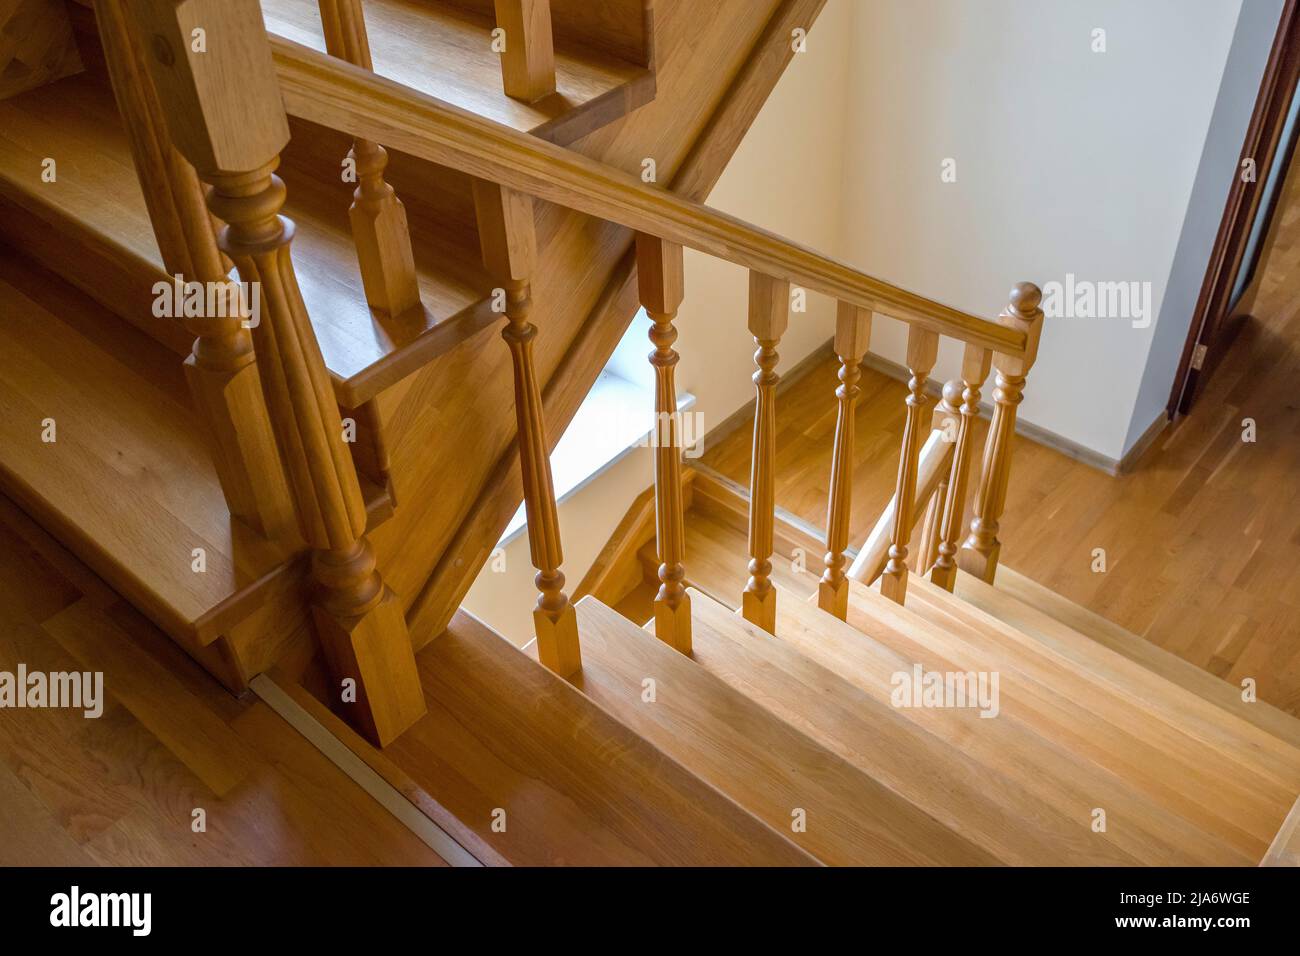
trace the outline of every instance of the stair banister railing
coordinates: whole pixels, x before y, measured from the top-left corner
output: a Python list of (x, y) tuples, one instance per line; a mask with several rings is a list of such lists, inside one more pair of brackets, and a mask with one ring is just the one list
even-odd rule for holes
[(285, 39), (270, 38), (286, 106), (295, 115), (337, 130), (383, 142), (393, 148), (546, 201), (732, 262), (776, 280), (783, 280), (845, 302), (1012, 356), (1023, 353), (1027, 339), (1020, 329), (995, 323), (904, 290), (749, 223), (663, 189), (646, 185), (640, 177), (529, 135)]
[[(280, 214), (287, 190), (274, 172), (289, 136), (258, 0), (139, 0), (130, 6), (141, 37), (147, 39), (148, 61), (173, 143), (211, 187), (207, 200), (214, 215), (226, 223), (219, 244), (235, 263), (244, 282), (260, 284), (261, 314), (252, 334), (260, 379), (279, 453), (287, 473), (302, 534), (312, 550), (313, 620), (337, 687), (355, 681), (354, 721), (375, 743), (388, 744), (425, 712), (424, 698), (400, 604), (380, 576), (366, 532), (366, 510), (326, 368), (295, 278), (290, 249), (295, 224)], [(195, 52), (190, 37), (198, 27), (206, 31), (207, 47)]]

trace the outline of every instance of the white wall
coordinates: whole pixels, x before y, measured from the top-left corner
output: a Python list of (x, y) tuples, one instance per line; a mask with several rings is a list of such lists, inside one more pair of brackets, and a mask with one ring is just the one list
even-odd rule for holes
[[(1242, 0), (853, 0), (851, 96), (847, 122), (840, 256), (860, 268), (940, 301), (984, 316), (998, 314), (1014, 281), (1063, 281), (1067, 272), (1092, 281), (1150, 281), (1154, 295), (1152, 315), (1159, 315)], [(1049, 319), (1021, 412), (1024, 419), (1112, 459), (1122, 457), (1155, 326), (1136, 330), (1128, 319)], [(877, 324), (872, 351), (901, 361), (905, 331), (892, 322)], [(947, 342), (935, 378), (953, 376), (959, 347)], [(941, 182), (941, 162), (950, 157), (957, 161), (957, 183)], [(1106, 30), (1106, 53), (1091, 51), (1094, 28)]]
[(1271, 47), (1285, 0), (1244, 0), (1227, 62), (1165, 296), (1130, 423), (1126, 444), (1131, 448), (1166, 407), (1224, 210)]
[[(796, 54), (709, 198), (709, 204), (812, 247), (831, 252), (840, 232), (839, 207), (849, 44), (852, 0), (832, 0), (809, 35), (807, 52)], [(747, 274), (740, 268), (687, 251), (684, 300), (677, 323), (680, 360), (676, 373), (678, 389), (695, 394), (701, 429), (710, 430), (753, 398), (753, 342), (747, 331)], [(562, 502), (559, 514), (568, 590), (572, 593), (637, 494), (653, 483), (653, 461), (649, 449), (639, 448)], [(526, 536), (520, 535), (504, 549), (504, 571), (494, 571), (491, 563), (478, 577), (462, 605), (517, 644), (526, 643), (532, 637), (533, 577)], [(781, 347), (782, 367), (789, 368), (830, 338), (834, 327), (834, 304), (810, 295), (807, 314), (794, 315)], [(629, 377), (635, 375), (636, 355), (649, 353), (645, 322), (639, 322), (617, 357)]]

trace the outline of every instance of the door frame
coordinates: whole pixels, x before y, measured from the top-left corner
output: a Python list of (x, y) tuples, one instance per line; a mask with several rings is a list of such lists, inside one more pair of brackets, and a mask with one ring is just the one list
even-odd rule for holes
[[(1231, 321), (1231, 297), (1257, 216), (1262, 215), (1270, 219), (1279, 197), (1285, 192), (1285, 182), (1279, 182), (1266, 209), (1260, 209), (1264, 188), (1276, 163), (1289, 161), (1290, 149), (1279, 149), (1283, 129), (1300, 77), (1300, 0), (1286, 0), (1252, 115), (1233, 176), (1233, 180), (1166, 409), (1170, 417), (1186, 414), (1241, 323)], [(1255, 181), (1246, 182), (1240, 173), (1247, 158), (1256, 159)], [(1256, 266), (1266, 245), (1267, 233), (1257, 249)], [(1193, 358), (1202, 347), (1200, 368), (1193, 368)]]

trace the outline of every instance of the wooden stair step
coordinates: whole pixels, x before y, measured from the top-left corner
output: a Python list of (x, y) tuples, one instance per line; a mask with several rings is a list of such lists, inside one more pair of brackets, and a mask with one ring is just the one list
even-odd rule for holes
[[(1105, 657), (1100, 648), (1128, 659), (1142, 669), (1180, 686), (1199, 699), (1216, 705), (1213, 720), (1222, 720), (1224, 713), (1231, 715), (1230, 726), (1241, 720), (1294, 748), (1300, 748), (1300, 719), (1263, 701), (1244, 702), (1240, 688), (1167, 651), (1006, 566), (1000, 567), (993, 587), (970, 575), (958, 574), (955, 593), (965, 601), (1016, 627), (1026, 635), (1056, 642), (1064, 641), (1081, 651), (1090, 651), (1097, 657)], [(1270, 743), (1255, 738), (1249, 746), (1271, 751)], [(1080, 634), (1089, 640), (1080, 644), (1076, 639)], [(1113, 658), (1107, 666), (1119, 667)]]
[(998, 645), (989, 629), (976, 629), (956, 615), (927, 615), (899, 605), (855, 581), (850, 592), (849, 623), (931, 671), (978, 671), (999, 673), (1001, 712), (1019, 718), (1043, 737), (1126, 780), (1153, 800), (1218, 835), (1258, 859), (1286, 811), (1277, 809), (1285, 791), (1262, 777), (1250, 777), (1193, 738), (1151, 720), (1135, 703), (1109, 694), (1077, 672), (1055, 666), (1020, 649), (1012, 652)]
[[(1107, 831), (1096, 835), (1137, 860), (1156, 862), (1182, 851), (1204, 862), (1238, 866), (1254, 862), (1256, 842), (1242, 835), (1250, 849), (1241, 849), (1219, 834), (1156, 803), (1126, 780), (1039, 733), (1035, 726), (1004, 708), (995, 719), (982, 718), (977, 711), (968, 708), (900, 707), (898, 713), (987, 767), (1019, 785), (1068, 818), (1091, 825), (1093, 808), (1104, 807), (1108, 817)], [(942, 657), (897, 650), (892, 644), (905, 642), (889, 623), (876, 621), (867, 633), (820, 610), (812, 603), (778, 599), (777, 632), (781, 640), (878, 701), (893, 706), (894, 674), (910, 673), (917, 662), (929, 669), (945, 669)], [(929, 631), (931, 625), (917, 620), (913, 626)]]
[[(996, 589), (976, 581), (984, 591), (995, 591), (994, 595), (983, 594), (988, 606), (979, 606), (915, 576), (909, 581), (909, 607), (925, 616), (929, 610), (954, 615), (1014, 652), (1028, 647), (1036, 659), (1050, 660), (1050, 667), (1085, 677), (1092, 686), (1104, 689), (1107, 698), (1117, 698), (1126, 705), (1136, 705), (1164, 727), (1174, 728), (1200, 742), (1243, 773), (1261, 777), (1293, 795), (1300, 791), (1300, 750), (1236, 716), (1236, 708), (1229, 712), (1140, 665), (1108, 649), (1030, 607), (1010, 611), (1011, 601), (997, 598)], [(1031, 619), (1039, 628), (1031, 633), (1013, 621)], [(1009, 611), (1010, 620), (999, 615), (999, 610)]]
[[(654, 99), (655, 76), (645, 65), (628, 60), (587, 43), (568, 42), (559, 30), (555, 45), (556, 93), (530, 104), (510, 98), (503, 92), (500, 56), (490, 49), (494, 18), (487, 12), (429, 0), (366, 0), (365, 17), (375, 73), (492, 120), (560, 145), (567, 145)], [(267, 32), (325, 53), (325, 45), (317, 0), (261, 0)]]
[[(110, 89), (102, 78), (88, 71), (0, 103), (0, 207), (6, 214), (0, 235), (181, 355), (188, 353), (192, 338), (175, 321), (152, 317), (153, 284), (168, 280)], [(423, 306), (396, 317), (371, 312), (365, 299), (347, 214), (352, 187), (337, 175), (342, 156), (316, 154), (316, 176), (306, 175), (298, 155), (315, 151), (314, 141), (289, 144), (282, 172), (289, 190), (284, 213), (298, 224), (292, 251), (298, 280), (340, 402), (353, 408), (495, 319), (486, 296), (491, 284), (483, 273), (476, 236), (456, 220), (428, 213), (417, 196), (409, 217)], [(41, 182), (42, 160), (55, 158), (58, 177), (54, 183)], [(395, 182), (400, 188), (416, 178), (409, 173)]]
[(284, 682), (308, 711), (419, 808), (483, 862), (530, 866), (567, 865), (808, 866), (817, 862), (779, 832), (768, 827), (473, 617), (459, 612), (446, 631), (416, 655), (429, 713), (380, 753), (319, 702), (325, 686), (312, 687), (315, 696)]
[[(291, 559), (286, 546), (275, 546), (231, 520), (197, 421), (189, 409), (181, 365), (161, 346), (132, 328), (104, 329), (102, 310), (78, 291), (6, 253), (0, 260), (0, 486), (95, 571), (178, 641), (206, 644), (252, 613), (261, 603), (259, 586)], [(203, 548), (206, 571), (193, 571), (194, 549)], [(43, 441), (44, 421), (53, 419), (55, 441)]]
[(1002, 773), (983, 764), (899, 714), (897, 710), (800, 653), (793, 646), (761, 630), (701, 592), (692, 589), (693, 659), (707, 670), (799, 730), (1010, 865), (1133, 865), (1140, 862), (1173, 865), (1196, 863), (1196, 858), (1179, 848), (1159, 846), (1157, 858), (1138, 860), (1110, 841), (1097, 839), (1085, 817), (1068, 818)]
[[(702, 590), (727, 607), (738, 608), (748, 576), (748, 561), (744, 534), (710, 514), (694, 509), (687, 513), (685, 520), (687, 559), (685, 563), (687, 583)], [(772, 559), (772, 580), (780, 592), (802, 599), (816, 592), (820, 573), (796, 569), (793, 558), (774, 553)], [(656, 554), (656, 543), (652, 540), (642, 547), (639, 553), (647, 579), (657, 581), (658, 560)], [(820, 555), (807, 555), (807, 563), (811, 564), (820, 560)], [(703, 580), (709, 582), (708, 588), (702, 585)]]
[[(573, 683), (588, 696), (656, 746), (825, 863), (847, 865), (949, 864), (966, 865), (995, 863), (995, 857), (798, 731), (729, 685), (589, 596), (576, 604), (584, 667)], [(806, 833), (791, 830), (799, 809), (806, 813)], [(655, 700), (650, 704), (643, 699), (646, 679), (654, 680)]]

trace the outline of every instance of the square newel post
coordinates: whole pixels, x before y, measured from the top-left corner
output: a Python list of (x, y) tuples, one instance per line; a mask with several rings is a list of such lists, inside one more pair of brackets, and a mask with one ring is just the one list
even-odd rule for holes
[(685, 585), (685, 540), (681, 470), (681, 449), (674, 370), (680, 356), (672, 347), (678, 335), (673, 323), (684, 296), (683, 247), (646, 234), (637, 234), (636, 245), (640, 300), (653, 322), (649, 337), (655, 348), (648, 356), (656, 377), (656, 399), (654, 436), (656, 537), (659, 561), (658, 575), (661, 583), (654, 604), (656, 637), (683, 653), (691, 653), (691, 604)]
[[(378, 572), (373, 551), (365, 536), (366, 512), (353, 462), (343, 439), (341, 419), (328, 374), (296, 280), (290, 250), (295, 225), (281, 213), (287, 191), (274, 172), (290, 135), (258, 0), (141, 0), (131, 6), (150, 53), (149, 64), (175, 146), (212, 188), (207, 200), (213, 213), (226, 223), (219, 244), (235, 263), (244, 282), (260, 285), (262, 310), (253, 337), (258, 369), (275, 439), (289, 479), (301, 532), (312, 550), (313, 617), (325, 657), (339, 688), (355, 690), (355, 701), (341, 693), (343, 713), (376, 744), (388, 744), (425, 713), (425, 702), (401, 606)], [(205, 49), (194, 51), (190, 40), (198, 28), (206, 33)]]
[(839, 302), (833, 347), (841, 365), (838, 374), (840, 384), (836, 391), (838, 405), (831, 471), (830, 497), (828, 505), (825, 570), (819, 584), (818, 603), (822, 609), (842, 619), (847, 618), (848, 596), (848, 580), (845, 570), (851, 510), (852, 473), (855, 409), (860, 390), (861, 363), (869, 347), (871, 312), (850, 303)]
[(929, 374), (937, 358), (938, 333), (914, 324), (909, 330), (907, 349), (907, 364), (910, 374), (905, 420), (895, 498), (896, 503), (888, 562), (881, 577), (881, 593), (900, 604), (905, 602), (908, 571), (906, 563), (908, 548), (914, 522), (916, 490), (923, 428), (923, 416), (927, 401), (925, 389)]
[(560, 568), (563, 561), (559, 525), (540, 390), (535, 368), (533, 346), (538, 330), (529, 319), (531, 308), (531, 279), (536, 267), (536, 242), (532, 199), (528, 196), (487, 181), (475, 180), (473, 191), (484, 263), (488, 272), (504, 289), (507, 324), (501, 333), (512, 355), (517, 433), (531, 559), (538, 572), (534, 581), (540, 593), (533, 614), (539, 662), (564, 678), (581, 670), (581, 656), (575, 611), (564, 589), (565, 577)]
[(1005, 506), (1018, 406), (1023, 399), (1023, 390), (1028, 372), (1035, 362), (1040, 340), (1044, 315), (1040, 307), (1041, 291), (1032, 283), (1020, 283), (1012, 290), (1008, 307), (998, 318), (999, 324), (1023, 332), (1026, 338), (1025, 350), (1016, 356), (995, 352), (992, 365), (996, 371), (993, 415), (986, 441), (970, 533), (958, 556), (958, 567), (988, 583), (993, 582), (1000, 557), (999, 521)]
[(776, 387), (781, 377), (775, 370), (779, 360), (778, 345), (788, 325), (790, 301), (790, 283), (751, 270), (749, 282), (748, 326), (757, 346), (754, 358), (758, 369), (753, 375), (756, 397), (750, 488), (751, 492), (749, 523), (750, 575), (742, 597), (742, 612), (745, 619), (771, 633), (775, 634), (777, 591), (771, 580), (775, 501), (775, 443)]

